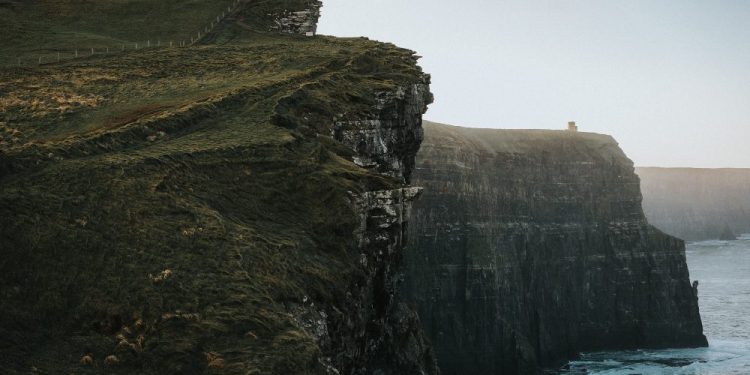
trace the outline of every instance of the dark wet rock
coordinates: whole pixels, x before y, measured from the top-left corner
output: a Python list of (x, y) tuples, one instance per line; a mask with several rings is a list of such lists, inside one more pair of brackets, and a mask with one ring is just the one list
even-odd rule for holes
[(405, 301), (416, 306), (444, 374), (512, 374), (533, 373), (541, 367), (558, 364), (582, 351), (706, 345), (696, 299), (690, 283), (683, 242), (649, 225), (642, 212), (638, 177), (633, 173), (633, 165), (610, 136), (586, 133), (468, 129), (425, 123), (425, 138), (413, 177), (414, 184), (425, 188), (422, 198), (415, 204), (405, 262)]
[(360, 264), (366, 275), (364, 282), (347, 294), (347, 304), (351, 311), (343, 313), (341, 317), (346, 319), (346, 324), (334, 327), (334, 337), (345, 337), (331, 351), (335, 358), (334, 363), (345, 363), (346, 373), (361, 374), (438, 374), (436, 361), (424, 337), (416, 313), (403, 304), (397, 304), (395, 300), (396, 290), (406, 237), (407, 224), (411, 215), (411, 207), (421, 192), (420, 188), (411, 187), (395, 190), (370, 192), (353, 196), (354, 205), (359, 213), (360, 225), (356, 233), (360, 251)]

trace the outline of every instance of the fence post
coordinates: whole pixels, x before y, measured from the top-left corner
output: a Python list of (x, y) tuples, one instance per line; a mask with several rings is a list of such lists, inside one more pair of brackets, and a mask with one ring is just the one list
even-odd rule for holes
[(135, 48), (137, 51), (138, 47), (138, 43), (135, 43)]
[(61, 55), (59, 51), (57, 54), (57, 62), (60, 62), (61, 58)]
[(42, 63), (42, 58), (40, 55), (39, 59), (39, 63), (37, 64), (41, 65)]
[(21, 64), (21, 58), (20, 57), (16, 60), (18, 60), (18, 65), (20, 68)]
[(78, 51), (79, 50), (75, 49), (75, 56), (77, 59), (78, 55)]
[(147, 47), (150, 47), (150, 40), (147, 40)]
[(109, 47), (106, 47), (106, 53), (109, 54)]
[(93, 57), (94, 53), (94, 48), (91, 48), (91, 54)]

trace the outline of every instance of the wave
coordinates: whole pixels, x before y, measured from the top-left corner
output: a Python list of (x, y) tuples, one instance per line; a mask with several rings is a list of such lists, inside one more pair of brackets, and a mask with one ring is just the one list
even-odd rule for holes
[(576, 375), (580, 374), (595, 375), (740, 375), (750, 374), (750, 342), (737, 340), (711, 340), (709, 348), (685, 349), (646, 350), (614, 352), (589, 353), (582, 355), (581, 360), (570, 362), (567, 369), (559, 372), (561, 374)]

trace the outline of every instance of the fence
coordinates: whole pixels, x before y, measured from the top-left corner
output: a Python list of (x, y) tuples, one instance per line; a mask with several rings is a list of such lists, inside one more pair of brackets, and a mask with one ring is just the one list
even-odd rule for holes
[(182, 48), (191, 46), (199, 42), (209, 34), (223, 21), (233, 12), (237, 10), (242, 2), (248, 0), (236, 0), (221, 13), (213, 18), (210, 23), (198, 31), (198, 32), (180, 39), (166, 39), (156, 38), (155, 40), (135, 41), (124, 43), (114, 44), (107, 46), (101, 45), (79, 49), (77, 48), (72, 49), (62, 48), (50, 52), (31, 54), (31, 55), (11, 57), (12, 60), (3, 62), (5, 66), (28, 67), (61, 62), (75, 59), (100, 55), (108, 55), (127, 51), (157, 48)]

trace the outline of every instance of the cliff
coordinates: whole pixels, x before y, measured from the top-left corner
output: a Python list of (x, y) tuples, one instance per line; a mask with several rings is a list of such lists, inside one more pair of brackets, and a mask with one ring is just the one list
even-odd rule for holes
[[(0, 69), (0, 127), (0, 314), (0, 366), (4, 373), (239, 374), (436, 374), (435, 361), (422, 335), (415, 313), (393, 299), (411, 205), (421, 191), (407, 185), (422, 138), (421, 117), (431, 99), (428, 76), (419, 69), (414, 52), (364, 39), (345, 39), (264, 33), (287, 11), (307, 12), (316, 2), (281, 1), (245, 4), (210, 37), (224, 42), (183, 48), (152, 48), (25, 68)], [(33, 18), (25, 7), (71, 6), (82, 19), (121, 7), (138, 8), (140, 1), (91, 2), (85, 12), (66, 1), (18, 4), (17, 17)]]
[(636, 173), (640, 176), (644, 210), (647, 217), (652, 224), (670, 234), (686, 240), (730, 239), (734, 236), (750, 232), (750, 169), (710, 169), (688, 168), (636, 168)]
[(416, 306), (444, 374), (517, 374), (537, 372), (540, 367), (556, 365), (582, 351), (706, 345), (696, 298), (690, 284), (683, 241), (664, 234), (648, 224), (642, 212), (638, 178), (630, 161), (610, 136), (559, 131), (470, 129), (425, 122), (425, 139), (417, 158), (413, 183), (424, 188), (423, 197), (415, 204), (405, 261), (404, 300)]

